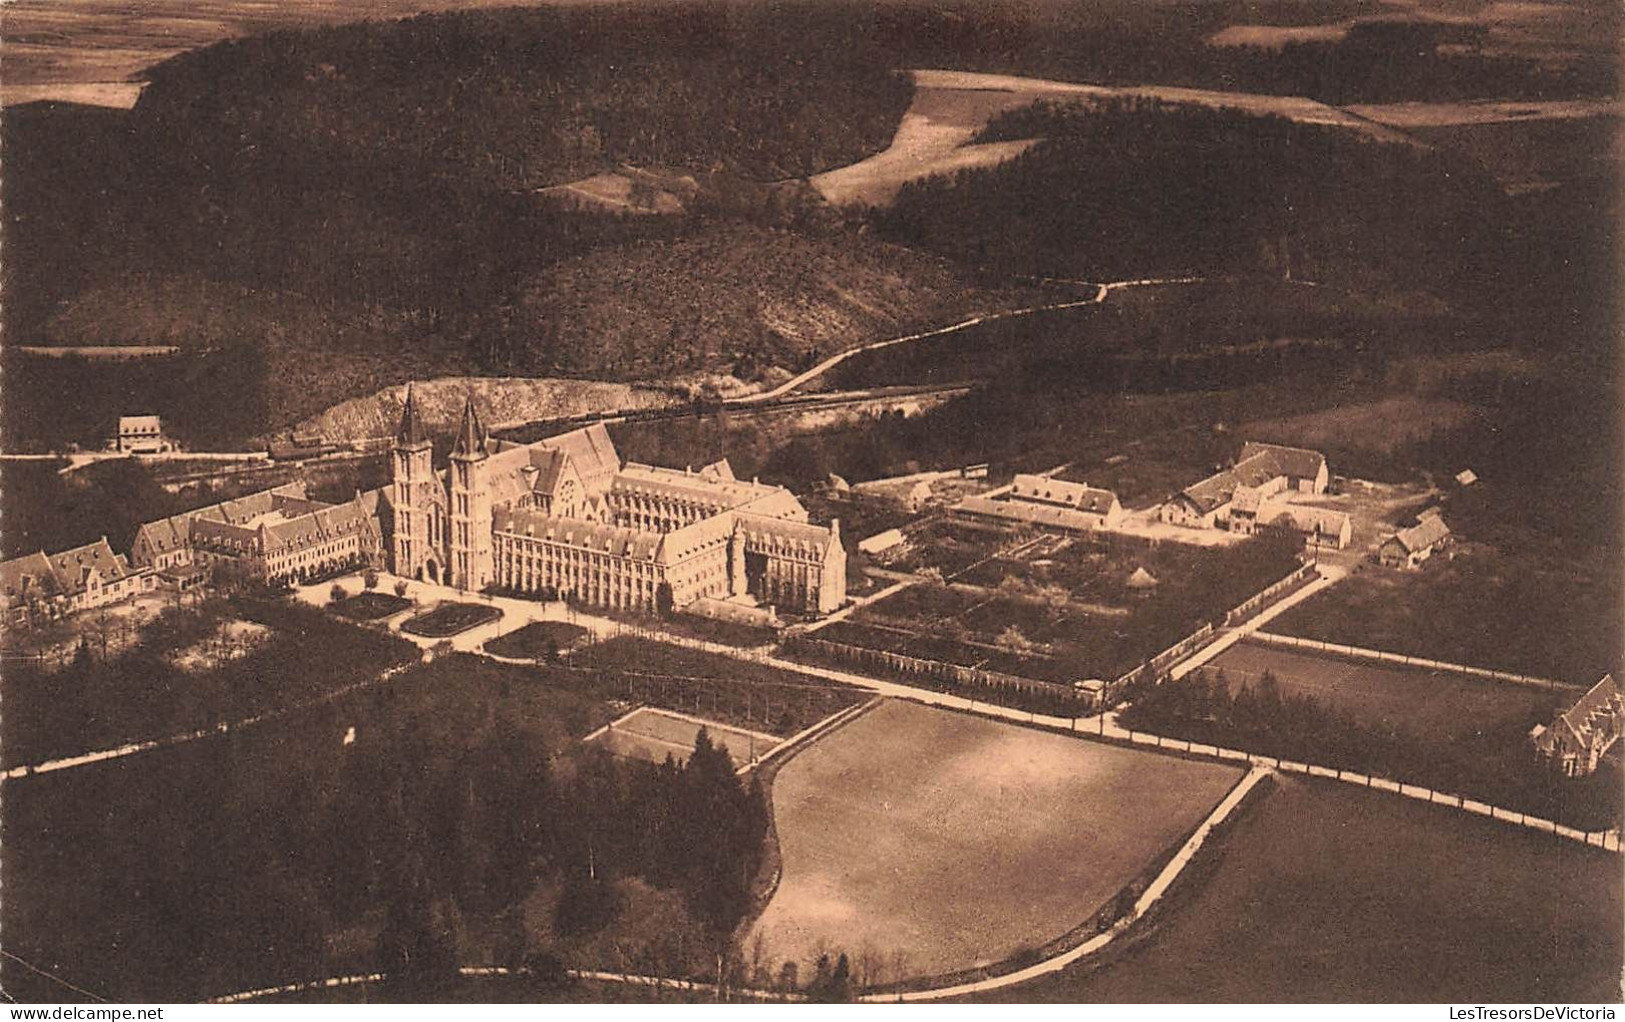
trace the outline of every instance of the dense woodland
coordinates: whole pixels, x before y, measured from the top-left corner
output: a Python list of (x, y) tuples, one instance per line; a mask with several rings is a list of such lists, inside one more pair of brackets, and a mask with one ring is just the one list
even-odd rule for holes
[[(710, 971), (746, 906), (767, 823), (765, 797), (736, 776), (725, 752), (702, 736), (684, 767), (630, 763), (579, 751), (560, 725), (604, 712), (575, 695), (548, 695), (546, 716), (530, 717), (518, 688), (532, 684), (524, 673), (457, 656), (415, 670), (389, 686), (304, 715), (291, 726), (243, 732), (130, 761), (58, 775), (8, 794), (4, 835), (10, 847), (4, 880), (31, 897), (7, 899), (7, 931), (24, 936), (9, 945), (33, 960), (71, 963), (71, 978), (117, 1000), (192, 999), (263, 983), (380, 967), (390, 975), (390, 999), (429, 998), (466, 961), (546, 964), (612, 937), (638, 967), (671, 975)], [(352, 723), (361, 734), (353, 747), (338, 741)], [(665, 905), (663, 922), (632, 917)], [(97, 812), (60, 812), (81, 801)]]
[(1376, 143), (1348, 131), (1230, 110), (1129, 100), (1095, 104), (1039, 104), (998, 117), (978, 136), (983, 142), (1032, 137), (1046, 140), (1007, 163), (909, 183), (876, 221), (885, 235), (979, 266), (987, 273), (1108, 279), (1246, 272), (1335, 282), (1344, 287), (1461, 292), (1497, 245), (1494, 211), (1502, 197), (1487, 176), (1413, 145)]
[[(908, 252), (864, 238), (803, 186), (772, 183), (855, 161), (887, 144), (912, 91), (898, 67), (959, 67), (1125, 84), (1152, 82), (1384, 99), (1382, 48), (1407, 53), (1392, 81), (1447, 77), (1480, 96), (1587, 92), (1548, 67), (1538, 87), (1466, 72), (1517, 60), (1467, 51), (1442, 58), (1423, 28), (1359, 27), (1331, 49), (1352, 55), (1340, 63), (1301, 59), (1308, 50), (1208, 46), (1213, 30), (1257, 18), (1314, 23), (1329, 12), (1212, 5), (1199, 12), (1132, 5), (1109, 16), (1074, 4), (1025, 7), (808, 4), (656, 8), (622, 5), (471, 12), (264, 35), (220, 44), (165, 61), (132, 113), (36, 104), (4, 111), (6, 265), (0, 272), (8, 337), (46, 343), (177, 343), (189, 353), (156, 369), (45, 364), (7, 356), (13, 394), (70, 394), (64, 407), (8, 400), (3, 425), (7, 445), (100, 439), (117, 410), (158, 410), (182, 440), (201, 446), (238, 445), (335, 403), (413, 377), (442, 374), (571, 373), (609, 378), (684, 370), (754, 375), (959, 313), (961, 307), (1027, 304), (1009, 274), (1292, 273), (1362, 290), (1440, 291), (1466, 309), (1519, 317), (1508, 340), (1542, 344), (1581, 318), (1605, 315), (1582, 297), (1610, 284), (1609, 181), (1506, 201), (1479, 172), (1424, 151), (1361, 143), (1341, 132), (1215, 111), (1136, 105), (1014, 111), (986, 137), (1036, 133), (1051, 139), (1009, 165), (916, 184), (872, 224)], [(697, 182), (680, 215), (628, 215), (560, 209), (533, 189), (633, 162)], [(1322, 91), (1294, 78), (1294, 60), (1328, 79)], [(1581, 244), (1583, 259), (1555, 258)]]

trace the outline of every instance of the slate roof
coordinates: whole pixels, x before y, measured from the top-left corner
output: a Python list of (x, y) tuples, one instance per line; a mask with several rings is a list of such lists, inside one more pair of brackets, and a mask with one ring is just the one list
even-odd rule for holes
[(294, 482), (254, 493), (238, 499), (207, 506), (144, 524), (139, 527), (132, 543), (132, 550), (144, 540), (155, 555), (183, 548), (190, 542), (192, 519), (199, 519), (234, 524), (242, 524), (275, 508), (280, 500), (307, 501), (305, 483)]
[(1062, 506), (1023, 501), (1007, 501), (975, 495), (965, 498), (953, 507), (955, 511), (966, 514), (1081, 531), (1093, 531), (1098, 527), (1099, 515)]
[(1272, 458), (1279, 474), (1294, 478), (1315, 478), (1327, 463), (1322, 454), (1312, 450), (1258, 442), (1246, 442), (1238, 458), (1238, 465), (1258, 455), (1267, 454)]
[(1423, 519), (1415, 526), (1400, 531), (1389, 542), (1398, 542), (1407, 553), (1414, 553), (1430, 548), (1451, 534), (1450, 530), (1441, 517), (1431, 516)]
[(1625, 700), (1612, 673), (1605, 675), (1569, 709), (1558, 716), (1553, 728), (1563, 729), (1583, 747), (1590, 747), (1594, 741), (1600, 741), (1604, 749), (1619, 737), (1621, 721), (1625, 714)]
[(1107, 514), (1118, 499), (1112, 491), (1091, 487), (1084, 483), (1064, 481), (1031, 474), (1019, 474), (1014, 479), (1011, 492), (1012, 499), (1024, 501), (1054, 504), (1102, 515)]
[(53, 598), (63, 593), (51, 564), (46, 554), (42, 551), (0, 562), (0, 588), (8, 600), (18, 599), (32, 591), (38, 593), (43, 600)]
[(96, 542), (54, 554), (39, 552), (0, 562), (0, 588), (8, 600), (20, 599), (31, 591), (36, 592), (44, 599), (75, 595), (85, 590), (90, 572), (95, 571), (108, 581), (118, 581), (130, 574), (127, 562), (113, 551), (104, 537)]
[(587, 551), (634, 559), (657, 560), (661, 552), (663, 535), (578, 519), (551, 516), (527, 509), (498, 508), (493, 510), (493, 531), (537, 538), (568, 545)]

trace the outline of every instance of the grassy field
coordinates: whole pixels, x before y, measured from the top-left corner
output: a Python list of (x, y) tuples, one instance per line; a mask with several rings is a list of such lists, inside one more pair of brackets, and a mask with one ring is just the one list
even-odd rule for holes
[(1447, 741), (1546, 721), (1562, 699), (1572, 700), (1577, 693), (1413, 668), (1354, 661), (1255, 643), (1242, 643), (1232, 647), (1209, 664), (1211, 671), (1224, 673), (1233, 691), (1246, 683), (1256, 686), (1265, 670), (1277, 678), (1283, 695), (1305, 695), (1366, 725), (1411, 734), (1422, 739)]
[(1002, 1000), (1074, 1002), (1541, 1002), (1618, 1001), (1621, 969), (1621, 876), (1616, 856), (1439, 807), (1329, 782), (1277, 777), (1275, 789), (1243, 813), (1206, 862), (1199, 862), (1130, 946), (1055, 976), (1000, 992)]
[(713, 743), (726, 749), (737, 767), (748, 764), (778, 744), (779, 738), (713, 721), (704, 720), (644, 706), (593, 736), (590, 741), (623, 758), (639, 759), (658, 764), (670, 757), (680, 764), (685, 763), (701, 730), (705, 730)]
[(1204, 816), (1239, 776), (1239, 770), (1098, 744), (901, 702), (887, 702), (798, 754), (779, 771), (772, 790), (783, 878), (746, 945), (760, 938), (764, 954), (774, 961), (798, 961), (805, 976), (819, 950), (845, 950), (854, 960), (884, 962), (888, 979), (933, 975), (997, 962), (1057, 938), (1084, 922)]
[(1588, 685), (1620, 663), (1621, 640), (1617, 571), (1606, 563), (1582, 565), (1504, 550), (1462, 549), (1453, 560), (1431, 559), (1418, 571), (1397, 571), (1370, 566), (1287, 612), (1271, 624), (1271, 630), (1285, 634)]

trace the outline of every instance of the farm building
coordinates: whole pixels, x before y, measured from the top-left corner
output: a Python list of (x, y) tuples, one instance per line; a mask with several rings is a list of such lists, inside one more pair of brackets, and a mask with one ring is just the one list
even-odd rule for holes
[(1325, 457), (1316, 451), (1250, 442), (1245, 443), (1235, 465), (1204, 479), (1171, 498), (1161, 507), (1160, 519), (1167, 523), (1200, 528), (1224, 528), (1251, 534), (1260, 522), (1272, 522), (1287, 505), (1288, 494), (1320, 495), (1326, 492), (1329, 476)]
[(1451, 532), (1443, 519), (1435, 514), (1421, 519), (1417, 525), (1402, 530), (1384, 542), (1379, 549), (1378, 558), (1384, 566), (1398, 568), (1415, 568), (1428, 558), (1438, 549), (1450, 541)]
[(95, 543), (54, 554), (35, 553), (0, 563), (0, 607), (4, 607), (4, 619), (8, 624), (23, 625), (115, 603), (156, 587), (156, 575), (149, 569), (131, 569), (125, 558), (114, 553), (104, 537)]
[(1040, 475), (1017, 475), (1008, 494), (1002, 497), (969, 496), (953, 507), (955, 513), (964, 517), (1047, 527), (1073, 532), (1086, 532), (1116, 528), (1121, 523), (1124, 511), (1115, 493), (1080, 483), (1055, 480)]
[(1558, 716), (1551, 726), (1538, 726), (1530, 732), (1536, 751), (1555, 764), (1568, 776), (1585, 776), (1595, 771), (1599, 762), (1625, 730), (1625, 706), (1619, 686), (1612, 674), (1607, 674), (1572, 706)]
[(1352, 541), (1352, 521), (1346, 512), (1324, 507), (1286, 503), (1284, 493), (1265, 496), (1256, 490), (1240, 491), (1232, 503), (1228, 524), (1229, 530), (1252, 536), (1261, 524), (1290, 528), (1305, 534), (1309, 541), (1317, 546), (1343, 549)]

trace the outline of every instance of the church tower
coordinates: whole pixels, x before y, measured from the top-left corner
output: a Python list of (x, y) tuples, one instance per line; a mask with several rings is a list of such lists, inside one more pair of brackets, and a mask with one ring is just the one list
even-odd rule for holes
[(460, 589), (477, 591), (489, 584), (492, 578), (491, 502), (486, 477), (487, 460), (486, 439), (471, 392), (466, 403), (456, 443), (451, 454), (450, 521), (450, 583)]
[(431, 441), (423, 429), (409, 384), (393, 448), (392, 473), (393, 543), (391, 566), (397, 575), (440, 581), (443, 557), (440, 552), (436, 515), (439, 503), (434, 496), (439, 483), (433, 474)]

